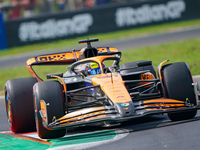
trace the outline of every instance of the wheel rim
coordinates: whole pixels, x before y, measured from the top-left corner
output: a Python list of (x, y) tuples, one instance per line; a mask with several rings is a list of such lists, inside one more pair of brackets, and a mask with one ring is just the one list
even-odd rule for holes
[(8, 119), (8, 123), (11, 124), (11, 110), (10, 99), (8, 94), (6, 90), (5, 102), (6, 100), (6, 110)]

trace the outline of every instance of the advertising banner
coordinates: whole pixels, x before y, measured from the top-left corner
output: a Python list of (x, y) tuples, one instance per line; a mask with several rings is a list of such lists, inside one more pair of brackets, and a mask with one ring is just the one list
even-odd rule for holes
[(148, 26), (152, 25), (185, 20), (200, 18), (200, 0), (152, 0), (147, 2), (129, 3), (124, 3), (120, 5), (111, 5), (103, 7), (97, 7), (89, 9), (76, 12), (65, 12), (57, 14), (41, 16), (33, 18), (10, 21), (6, 22), (6, 31), (7, 35), (8, 47), (19, 46), (36, 43), (49, 42), (62, 39), (67, 39), (86, 35), (109, 32), (114, 31), (128, 29), (132, 29), (144, 26)]

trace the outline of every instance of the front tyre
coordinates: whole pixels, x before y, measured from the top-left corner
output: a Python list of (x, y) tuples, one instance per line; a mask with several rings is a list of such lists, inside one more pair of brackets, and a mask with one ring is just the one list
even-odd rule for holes
[(64, 116), (65, 112), (64, 107), (64, 103), (63, 98), (64, 100), (63, 94), (64, 96), (60, 83), (55, 81), (43, 81), (45, 82), (40, 82), (34, 85), (34, 97), (35, 109), (35, 113), (37, 129), (38, 134), (40, 138), (47, 139), (57, 138), (62, 137), (65, 135), (66, 131), (66, 129), (54, 130), (49, 130), (43, 126), (41, 116), (39, 112), (41, 110), (40, 101), (40, 100), (44, 100), (47, 105), (48, 103), (47, 110), (47, 117), (48, 123), (53, 122), (51, 121), (55, 118), (59, 118), (63, 116)]
[[(179, 63), (174, 63), (163, 66), (162, 69), (161, 73), (163, 78), (163, 84), (165, 96), (167, 98), (179, 100), (186, 102), (187, 99), (190, 103), (191, 104), (196, 105), (196, 100), (194, 90), (194, 88), (192, 84), (193, 82), (189, 68), (187, 64), (183, 62), (177, 62)], [(175, 121), (189, 119), (191, 119), (196, 116), (197, 110), (193, 110), (191, 111), (176, 113), (169, 113), (168, 116), (170, 120)]]

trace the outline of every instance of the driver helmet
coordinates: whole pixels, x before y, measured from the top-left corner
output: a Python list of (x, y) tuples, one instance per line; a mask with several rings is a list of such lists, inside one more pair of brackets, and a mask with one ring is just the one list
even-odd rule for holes
[(100, 70), (101, 70), (99, 64), (97, 63), (88, 63), (86, 67), (86, 69), (88, 73), (88, 75), (95, 75), (99, 74)]

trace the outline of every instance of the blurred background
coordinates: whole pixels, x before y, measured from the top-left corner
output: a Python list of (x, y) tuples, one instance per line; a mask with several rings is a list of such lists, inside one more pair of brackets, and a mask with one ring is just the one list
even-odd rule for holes
[(43, 14), (52, 13), (63, 12), (67, 12), (85, 9), (89, 9), (93, 7), (97, 7), (107, 5), (112, 5), (117, 3), (119, 4), (131, 2), (147, 1), (151, 1), (149, 0), (1, 0), (0, 2), (0, 6), (1, 10), (4, 14), (4, 19), (7, 20), (12, 20), (21, 18), (25, 18), (39, 15)]
[(0, 0), (0, 36), (2, 40), (0, 44), (0, 49), (4, 49), (21, 46), (39, 43), (50, 42), (67, 39), (94, 34), (105, 33), (122, 30), (132, 29), (136, 29), (141, 27), (181, 21), (196, 19), (200, 17), (200, 0)]

